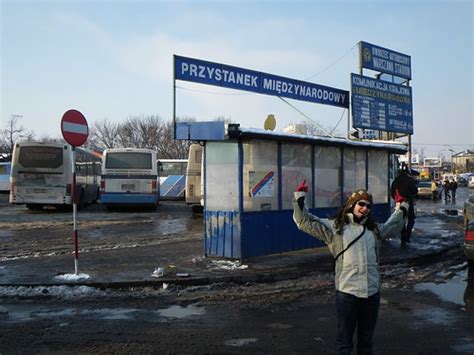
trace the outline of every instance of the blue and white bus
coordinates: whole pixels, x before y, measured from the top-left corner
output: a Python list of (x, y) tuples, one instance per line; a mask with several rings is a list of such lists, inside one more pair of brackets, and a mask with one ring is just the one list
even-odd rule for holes
[(159, 202), (160, 189), (159, 186), (156, 151), (150, 149), (132, 148), (116, 148), (104, 150), (102, 158), (101, 191), (101, 203), (110, 208), (117, 206), (145, 206), (156, 208)]
[(0, 192), (8, 192), (10, 188), (9, 185), (10, 174), (11, 168), (11, 162), (0, 162)]

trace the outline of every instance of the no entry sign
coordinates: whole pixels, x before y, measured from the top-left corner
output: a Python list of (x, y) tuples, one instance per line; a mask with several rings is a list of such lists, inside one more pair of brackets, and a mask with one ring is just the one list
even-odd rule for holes
[(63, 116), (61, 122), (61, 128), (62, 134), (66, 142), (75, 147), (83, 145), (86, 141), (88, 137), (88, 126), (87, 121), (80, 111), (71, 109), (66, 112)]

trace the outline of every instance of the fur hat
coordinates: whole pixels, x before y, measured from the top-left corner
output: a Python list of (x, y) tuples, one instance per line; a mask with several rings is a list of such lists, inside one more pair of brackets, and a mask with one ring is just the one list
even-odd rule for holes
[(368, 191), (361, 189), (352, 193), (347, 200), (345, 206), (350, 207), (354, 206), (357, 201), (363, 200), (367, 201), (373, 204), (373, 197)]

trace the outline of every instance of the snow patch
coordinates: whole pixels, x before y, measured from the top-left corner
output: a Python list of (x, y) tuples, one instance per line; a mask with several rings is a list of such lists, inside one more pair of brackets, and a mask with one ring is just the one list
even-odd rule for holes
[(240, 270), (247, 269), (249, 265), (242, 265), (239, 261), (219, 260), (212, 260), (211, 262), (215, 268), (226, 270)]
[(82, 273), (78, 273), (80, 274), (64, 274), (53, 277), (57, 280), (68, 281), (77, 281), (83, 279), (89, 279), (90, 277), (90, 275)]

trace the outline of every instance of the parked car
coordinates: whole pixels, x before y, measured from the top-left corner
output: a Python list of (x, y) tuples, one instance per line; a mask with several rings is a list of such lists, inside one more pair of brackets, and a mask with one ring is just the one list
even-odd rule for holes
[[(428, 198), (432, 199), (433, 197), (432, 191), (431, 187), (432, 183), (431, 181), (419, 181), (417, 187), (418, 185), (418, 198)], [(441, 196), (442, 192), (442, 187), (438, 184), (436, 184), (436, 190), (434, 198), (438, 200)]]
[(474, 222), (474, 195), (471, 195), (465, 200), (463, 210), (464, 222), (464, 226), (467, 226), (470, 222)]
[(466, 226), (465, 231), (464, 242), (463, 249), (464, 247), (464, 252), (468, 260), (469, 264), (474, 265), (474, 221), (470, 221)]
[(466, 178), (460, 175), (457, 175), (456, 178), (456, 182), (458, 185), (458, 187), (466, 187), (468, 184), (468, 182)]
[(474, 176), (470, 176), (469, 178), (468, 185), (469, 188), (474, 188)]

